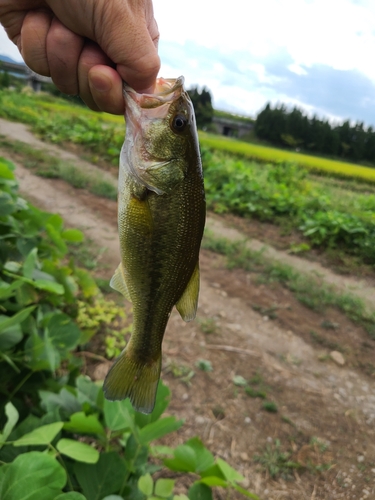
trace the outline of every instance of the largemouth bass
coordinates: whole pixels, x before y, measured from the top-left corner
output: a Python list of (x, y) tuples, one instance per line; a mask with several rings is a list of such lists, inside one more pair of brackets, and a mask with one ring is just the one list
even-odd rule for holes
[(172, 309), (175, 305), (184, 321), (194, 320), (197, 308), (199, 288), (199, 252), (205, 221), (205, 201), (202, 170), (193, 106), (187, 93), (182, 86), (185, 80), (181, 77), (175, 80), (158, 78), (154, 94), (139, 94), (125, 85), (124, 90), (126, 105), (126, 135), (120, 158), (118, 206), (118, 221), (121, 256), (121, 261), (110, 283), (113, 288), (123, 294), (133, 305), (133, 330), (129, 343), (111, 368), (104, 382), (105, 397), (110, 400), (121, 400), (129, 397), (135, 410), (149, 414), (154, 408), (157, 387), (161, 370), (161, 346), (167, 323)]

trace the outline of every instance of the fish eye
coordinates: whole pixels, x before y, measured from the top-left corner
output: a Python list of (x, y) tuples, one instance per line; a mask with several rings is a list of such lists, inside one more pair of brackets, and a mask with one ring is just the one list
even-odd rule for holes
[(172, 123), (172, 127), (175, 132), (182, 132), (185, 128), (188, 122), (187, 118), (183, 115), (177, 114), (173, 119)]

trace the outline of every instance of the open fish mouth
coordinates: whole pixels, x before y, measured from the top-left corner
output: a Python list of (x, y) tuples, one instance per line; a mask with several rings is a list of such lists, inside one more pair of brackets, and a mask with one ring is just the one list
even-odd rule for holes
[(180, 97), (183, 91), (184, 77), (182, 76), (176, 79), (171, 79), (157, 78), (153, 94), (140, 94), (125, 83), (123, 87), (126, 104), (131, 106), (130, 99), (134, 101), (141, 109), (152, 109), (173, 101)]

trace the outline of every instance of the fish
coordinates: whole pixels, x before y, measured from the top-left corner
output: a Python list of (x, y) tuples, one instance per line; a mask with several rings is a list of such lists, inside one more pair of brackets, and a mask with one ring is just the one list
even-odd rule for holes
[(147, 414), (153, 411), (162, 365), (162, 343), (168, 320), (174, 305), (185, 322), (194, 320), (197, 309), (200, 282), (199, 253), (205, 223), (206, 207), (202, 167), (193, 105), (187, 92), (184, 88), (184, 76), (176, 79), (157, 78), (153, 94), (139, 94), (124, 83), (126, 135), (120, 155), (118, 195), (118, 221), (121, 261), (110, 282), (111, 287), (119, 292), (133, 304), (133, 324), (131, 337), (127, 345), (110, 369), (103, 384), (104, 396), (111, 401), (129, 399), (135, 410)]

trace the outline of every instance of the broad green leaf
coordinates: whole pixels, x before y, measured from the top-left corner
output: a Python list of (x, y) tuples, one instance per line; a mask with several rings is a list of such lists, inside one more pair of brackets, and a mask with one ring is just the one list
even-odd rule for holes
[(84, 239), (83, 233), (80, 230), (76, 229), (67, 229), (62, 232), (61, 235), (64, 240), (73, 243), (79, 243), (83, 241)]
[(59, 313), (61, 314), (54, 314), (48, 323), (48, 335), (54, 347), (55, 347), (59, 350), (69, 350), (75, 348), (81, 336), (81, 332), (79, 328), (76, 323), (72, 321), (71, 317), (65, 314)]
[(51, 392), (39, 390), (39, 395), (41, 399), (41, 404), (42, 408), (49, 412), (53, 411), (56, 407), (65, 414), (69, 416), (82, 410), (81, 406), (74, 395), (69, 391), (64, 388), (58, 394)]
[(184, 445), (190, 446), (194, 450), (196, 458), (196, 472), (199, 473), (208, 469), (214, 465), (215, 461), (214, 457), (211, 452), (207, 449), (198, 437), (196, 437), (187, 441)]
[(148, 444), (152, 441), (160, 438), (167, 434), (172, 432), (178, 429), (183, 425), (183, 421), (177, 421), (175, 417), (172, 416), (163, 418), (149, 424), (142, 428), (139, 432), (139, 439), (142, 444)]
[(228, 482), (227, 481), (216, 476), (206, 476), (199, 481), (204, 484), (205, 484), (210, 487), (217, 486), (226, 487), (228, 486)]
[(153, 480), (150, 474), (149, 473), (142, 476), (138, 479), (138, 486), (139, 490), (147, 496), (153, 495), (152, 494), (154, 485)]
[(64, 289), (63, 285), (53, 281), (45, 279), (38, 279), (32, 282), (32, 283), (35, 288), (52, 293), (58, 295), (63, 295), (64, 293)]
[(118, 495), (109, 495), (105, 497), (101, 500), (123, 500), (123, 497)]
[(102, 500), (105, 496), (117, 493), (123, 485), (126, 469), (124, 460), (115, 452), (110, 452), (106, 453), (101, 453), (98, 462), (93, 465), (86, 464), (77, 462), (74, 467), (74, 471), (79, 484), (84, 494), (88, 500)]
[(88, 444), (73, 440), (64, 438), (59, 440), (56, 446), (57, 450), (61, 453), (77, 461), (86, 463), (91, 464), (95, 464), (99, 459), (99, 452)]
[(72, 492), (62, 493), (62, 494), (57, 496), (54, 500), (87, 500), (81, 493), (70, 491)]
[(97, 285), (94, 279), (91, 274), (87, 271), (79, 268), (75, 270), (75, 274), (78, 280), (78, 283), (82, 291), (85, 298), (93, 297), (97, 295), (99, 290)]
[[(11, 326), (0, 332), (0, 350), (5, 351), (11, 348), (17, 344), (22, 340), (23, 336), (22, 330), (20, 324), (15, 324)], [(7, 321), (9, 317), (5, 316), (0, 316), (0, 328), (3, 321)]]
[(43, 453), (34, 451), (20, 455), (8, 466), (1, 485), (0, 494), (1, 500), (54, 500), (61, 492), (66, 483), (66, 473), (63, 467), (52, 457)]
[(56, 230), (60, 232), (62, 230), (64, 222), (62, 217), (60, 215), (56, 214), (51, 214), (46, 222), (47, 223), (50, 225)]
[(218, 458), (216, 462), (218, 466), (227, 480), (232, 483), (236, 482), (240, 482), (244, 480), (245, 478), (238, 472), (222, 459)]
[(195, 472), (196, 468), (196, 456), (194, 450), (190, 447), (186, 445), (180, 445), (175, 449), (174, 454), (174, 458), (170, 459), (165, 459), (164, 462), (165, 465), (172, 470), (177, 471)]
[(105, 431), (98, 419), (96, 415), (87, 415), (83, 412), (79, 412), (74, 414), (70, 416), (70, 421), (64, 424), (64, 429), (71, 432), (93, 434), (98, 434), (105, 435)]
[(129, 400), (117, 401), (112, 402), (105, 399), (104, 402), (104, 413), (106, 426), (112, 431), (124, 430), (128, 428), (134, 431), (134, 421), (132, 417), (134, 413)]
[(189, 499), (186, 495), (182, 494), (178, 494), (180, 495), (175, 495), (173, 496), (173, 500), (189, 500)]
[(13, 445), (17, 447), (18, 446), (45, 445), (47, 445), (53, 441), (53, 440), (61, 430), (63, 426), (63, 422), (56, 422), (54, 423), (45, 425), (38, 428), (23, 436), (14, 442)]
[(156, 496), (159, 496), (163, 498), (167, 498), (173, 493), (174, 483), (175, 485), (175, 480), (169, 479), (162, 479), (162, 478), (157, 480), (155, 484), (155, 488), (154, 492)]
[(5, 407), (5, 414), (7, 418), (7, 421), (3, 429), (2, 434), (0, 437), (0, 442), (6, 442), (7, 439), (11, 433), (19, 418), (19, 414), (17, 410), (11, 402), (8, 402)]
[(9, 180), (14, 180), (15, 176), (12, 170), (13, 165), (5, 159), (1, 157), (0, 160), (0, 178), (6, 179)]
[(4, 300), (14, 295), (15, 291), (23, 285), (23, 281), (21, 280), (15, 280), (17, 281), (13, 281), (11, 284), (4, 282), (5, 281), (0, 282), (0, 300)]
[(150, 447), (150, 451), (153, 456), (158, 457), (163, 456), (161, 455), (168, 456), (173, 456), (174, 450), (174, 448), (162, 445), (156, 445)]
[(33, 272), (36, 266), (38, 261), (37, 256), (38, 250), (37, 248), (33, 248), (29, 253), (26, 258), (23, 264), (23, 276), (30, 279), (32, 278)]
[(76, 380), (77, 394), (77, 400), (82, 404), (86, 402), (90, 404), (91, 407), (97, 407), (97, 401), (99, 393), (103, 394), (100, 387), (87, 376), (80, 375)]
[(48, 235), (59, 251), (60, 251), (61, 255), (65, 255), (67, 252), (67, 247), (64, 241), (61, 236), (60, 232), (51, 224), (51, 220), (46, 226), (46, 231)]
[(17, 324), (20, 323), (26, 319), (29, 315), (36, 307), (37, 306), (30, 306), (20, 311), (16, 314), (11, 317), (1, 316), (0, 319), (0, 333), (6, 330), (12, 326)]
[(189, 499), (192, 500), (213, 500), (212, 491), (208, 486), (199, 482), (195, 482), (189, 489), (188, 494)]
[(4, 192), (0, 192), (0, 213), (2, 217), (3, 217), (10, 214), (14, 212), (17, 208), (12, 198), (9, 194)]

